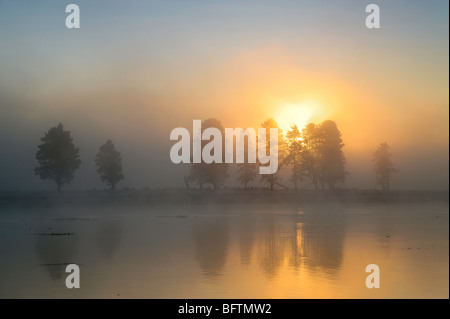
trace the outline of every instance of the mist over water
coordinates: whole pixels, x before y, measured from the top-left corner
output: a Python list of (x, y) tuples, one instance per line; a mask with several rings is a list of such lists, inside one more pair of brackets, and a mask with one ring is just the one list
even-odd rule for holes
[[(131, 206), (75, 207), (68, 206), (28, 209), (19, 208), (3, 209), (0, 218), (0, 256), (0, 297), (67, 298), (99, 297), (116, 298), (366, 298), (448, 298), (448, 202), (432, 202), (419, 204), (398, 203), (394, 204), (329, 204), (281, 205), (239, 204), (219, 205), (208, 204)], [(81, 288), (69, 290), (65, 286), (65, 266), (71, 263), (79, 264), (81, 271)], [(381, 289), (367, 289), (365, 285), (365, 266), (373, 262), (381, 269)]]
[[(81, 9), (81, 29), (67, 29), (65, 4), (58, 1), (0, 1), (0, 298), (449, 298), (449, 1), (384, 1), (381, 7), (381, 29), (368, 29), (364, 22), (367, 16), (365, 1), (328, 1), (142, 1), (76, 0)], [(170, 157), (172, 129), (181, 128), (194, 138), (194, 120), (220, 134), (227, 128), (277, 129), (279, 145), (276, 174), (258, 174), (264, 164), (258, 154), (259, 163), (194, 163), (174, 164)], [(66, 289), (66, 265), (77, 264), (81, 272), (81, 289)], [(366, 265), (379, 265), (381, 288), (366, 289)], [(244, 143), (244, 149), (264, 145), (264, 140)], [(204, 140), (198, 143), (204, 151), (211, 145)]]

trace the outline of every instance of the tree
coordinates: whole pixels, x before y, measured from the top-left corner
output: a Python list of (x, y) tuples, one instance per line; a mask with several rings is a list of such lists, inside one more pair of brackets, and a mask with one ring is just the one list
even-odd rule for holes
[(318, 136), (319, 142), (317, 146), (318, 150), (319, 174), (319, 178), (322, 188), (324, 184), (327, 184), (330, 190), (334, 189), (337, 182), (343, 183), (347, 173), (345, 169), (345, 157), (342, 150), (344, 144), (342, 140), (340, 131), (339, 131), (335, 122), (330, 120), (326, 120), (317, 127), (318, 131)]
[(243, 184), (245, 189), (249, 188), (248, 187), (248, 184), (253, 181), (256, 177), (258, 168), (258, 164), (256, 163), (249, 163), (248, 160), (249, 142), (248, 138), (244, 138), (244, 163), (239, 163), (238, 166), (238, 181), (242, 184)]
[(99, 173), (101, 180), (111, 187), (112, 190), (116, 190), (115, 189), (116, 184), (124, 178), (122, 171), (122, 160), (121, 153), (116, 150), (113, 141), (109, 140), (100, 147), (95, 159), (95, 162), (98, 168), (97, 171)]
[(292, 175), (292, 181), (293, 179), (295, 189), (299, 188), (298, 187), (298, 181), (301, 181), (303, 172), (301, 153), (302, 149), (301, 137), (301, 133), (297, 126), (298, 125), (293, 125), (286, 135), (287, 151), (286, 157), (284, 159), (284, 163), (288, 165), (292, 165), (293, 172)]
[[(224, 185), (223, 184), (228, 176), (227, 172), (228, 168), (228, 164), (225, 163), (225, 139), (224, 128), (219, 120), (214, 118), (210, 118), (202, 122), (202, 134), (205, 129), (210, 128), (216, 128), (221, 132), (222, 158), (222, 163), (207, 163), (203, 162), (203, 158), (201, 163), (193, 163), (190, 170), (190, 174), (188, 178), (189, 181), (193, 181), (197, 183), (201, 190), (205, 184), (211, 184), (214, 189), (217, 189)], [(202, 140), (201, 148), (202, 150), (210, 142)]]
[(316, 190), (318, 189), (319, 177), (319, 146), (321, 141), (319, 137), (319, 131), (314, 123), (309, 123), (302, 131), (302, 137), (301, 160), (301, 166), (305, 176), (308, 177), (311, 182)]
[(285, 144), (283, 135), (282, 131), (278, 126), (277, 122), (271, 118), (262, 123), (261, 127), (266, 129), (266, 154), (269, 155), (270, 149), (270, 128), (278, 128), (278, 162), (279, 164), (277, 172), (273, 174), (265, 174), (261, 175), (261, 181), (268, 184), (270, 190), (273, 190), (274, 186), (279, 180), (279, 172), (282, 166), (284, 160), (285, 154)]
[(249, 188), (248, 187), (248, 184), (254, 180), (257, 174), (257, 171), (258, 167), (256, 163), (250, 163), (244, 162), (246, 163), (242, 163), (238, 164), (238, 172), (239, 174), (238, 179), (241, 184), (243, 184), (245, 189)]
[(63, 126), (60, 122), (57, 127), (52, 127), (41, 139), (42, 144), (38, 145), (38, 150), (36, 154), (36, 158), (38, 162), (38, 166), (34, 168), (34, 173), (44, 180), (54, 180), (57, 186), (57, 190), (61, 191), (63, 185), (71, 182), (74, 177), (75, 170), (79, 168), (81, 162), (79, 158), (79, 148), (74, 145), (69, 131), (65, 131)]
[(390, 146), (385, 142), (379, 144), (377, 148), (373, 153), (374, 159), (373, 158), (374, 164), (374, 171), (376, 175), (376, 180), (377, 184), (381, 185), (383, 191), (390, 191), (390, 183), (391, 173), (398, 171), (395, 168), (391, 159), (392, 154), (389, 152)]

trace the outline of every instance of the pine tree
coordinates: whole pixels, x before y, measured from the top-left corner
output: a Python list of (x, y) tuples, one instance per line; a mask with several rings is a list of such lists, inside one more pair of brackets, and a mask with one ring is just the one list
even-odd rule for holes
[(298, 125), (293, 125), (286, 135), (287, 153), (285, 158), (284, 163), (288, 165), (292, 165), (292, 180), (294, 183), (295, 190), (298, 188), (298, 182), (302, 180), (302, 175), (303, 173), (301, 153), (302, 149), (301, 137), (301, 133), (297, 126)]
[(326, 120), (318, 126), (318, 133), (319, 143), (317, 147), (318, 148), (319, 178), (322, 188), (324, 184), (327, 184), (330, 190), (334, 189), (337, 182), (343, 183), (347, 174), (345, 167), (345, 157), (342, 150), (344, 146), (340, 131), (339, 131), (335, 122), (334, 121)]
[(245, 189), (249, 188), (248, 187), (248, 184), (254, 180), (257, 174), (257, 171), (258, 167), (256, 163), (242, 163), (238, 164), (238, 175), (239, 173), (238, 179), (241, 184), (243, 184)]
[(279, 163), (277, 172), (273, 174), (265, 174), (261, 175), (261, 182), (268, 184), (270, 190), (273, 190), (279, 179), (279, 173), (282, 166), (286, 154), (285, 143), (282, 130), (278, 126), (277, 122), (271, 118), (262, 123), (261, 126), (266, 129), (266, 154), (269, 155), (270, 149), (270, 128), (278, 128), (278, 163)]
[[(223, 186), (228, 175), (227, 173), (228, 165), (225, 161), (224, 156), (225, 153), (224, 148), (225, 145), (224, 132), (225, 131), (220, 121), (214, 118), (210, 118), (202, 122), (202, 134), (205, 129), (210, 128), (217, 128), (222, 134), (222, 163), (206, 163), (202, 161), (201, 163), (193, 163), (190, 169), (190, 174), (187, 178), (187, 180), (192, 181), (199, 185), (201, 190), (205, 184), (211, 184), (214, 189), (217, 189)], [(202, 140), (202, 144), (201, 149), (203, 150), (204, 146), (209, 142)]]
[(319, 179), (319, 150), (320, 140), (317, 127), (314, 123), (309, 123), (302, 131), (301, 166), (304, 174), (311, 182), (316, 190), (318, 189)]
[(377, 184), (381, 185), (383, 191), (390, 191), (390, 184), (391, 174), (397, 171), (394, 166), (391, 159), (391, 155), (393, 155), (389, 152), (390, 146), (385, 142), (379, 144), (377, 148), (373, 153), (374, 159), (373, 158), (374, 164), (374, 170), (376, 177)]
[(111, 187), (112, 190), (115, 190), (116, 184), (124, 178), (122, 171), (122, 158), (120, 152), (116, 151), (113, 141), (109, 140), (100, 147), (95, 159), (95, 162), (98, 167), (97, 172), (99, 173), (101, 180)]
[(36, 158), (38, 162), (38, 166), (34, 169), (34, 173), (44, 180), (54, 180), (57, 186), (57, 190), (61, 191), (63, 185), (71, 182), (74, 177), (74, 173), (79, 167), (81, 163), (79, 156), (79, 148), (75, 147), (69, 131), (65, 131), (63, 126), (60, 122), (57, 127), (52, 127), (41, 140), (42, 144), (38, 145), (38, 150), (36, 154)]

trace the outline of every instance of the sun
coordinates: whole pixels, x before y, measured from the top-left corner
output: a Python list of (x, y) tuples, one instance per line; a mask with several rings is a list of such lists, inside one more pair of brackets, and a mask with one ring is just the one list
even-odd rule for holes
[(291, 126), (296, 125), (300, 130), (304, 128), (307, 124), (316, 119), (316, 116), (322, 113), (322, 109), (321, 105), (317, 102), (309, 100), (305, 100), (297, 103), (285, 103), (278, 107), (276, 114), (274, 118), (275, 120), (283, 131), (284, 135), (285, 133), (290, 130)]

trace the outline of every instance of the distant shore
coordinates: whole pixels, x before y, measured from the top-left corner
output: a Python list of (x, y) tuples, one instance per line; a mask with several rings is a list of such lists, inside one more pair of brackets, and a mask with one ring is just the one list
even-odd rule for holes
[(160, 190), (131, 190), (109, 191), (105, 190), (75, 191), (64, 191), (60, 192), (52, 191), (21, 192), (17, 191), (6, 191), (0, 192), (0, 208), (13, 207), (41, 207), (59, 205), (81, 206), (88, 205), (162, 205), (199, 204), (249, 204), (253, 203), (272, 204), (291, 204), (332, 202), (349, 203), (396, 203), (449, 202), (449, 191), (392, 191), (386, 192), (374, 190), (344, 190), (326, 191), (304, 190), (276, 190), (272, 191), (263, 189), (222, 189), (218, 190), (206, 189), (162, 189)]

